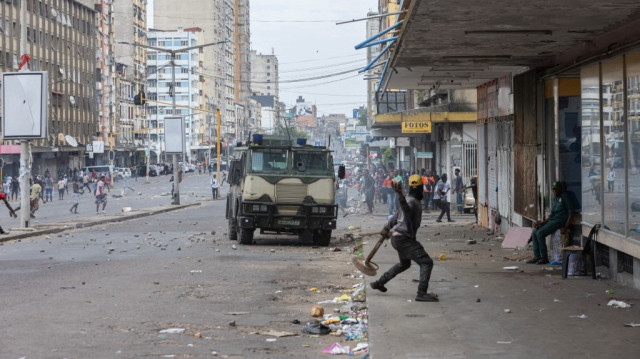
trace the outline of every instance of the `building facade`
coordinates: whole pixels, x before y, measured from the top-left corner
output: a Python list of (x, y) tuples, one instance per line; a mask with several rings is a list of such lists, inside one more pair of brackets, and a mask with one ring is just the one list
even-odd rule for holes
[[(32, 174), (43, 174), (48, 170), (51, 174), (56, 175), (84, 165), (85, 145), (90, 143), (100, 132), (99, 124), (96, 119), (96, 53), (97, 49), (96, 18), (94, 9), (76, 1), (62, 1), (45, 0), (43, 1), (26, 1), (26, 54), (31, 58), (28, 63), (22, 64), (33, 71), (47, 71), (49, 75), (50, 105), (48, 111), (48, 135), (46, 139), (31, 141), (31, 150), (33, 159)], [(4, 73), (18, 71), (21, 62), (20, 55), (20, 22), (19, 9), (20, 1), (1, 1), (0, 6), (1, 41), (0, 68)], [(0, 154), (7, 165), (4, 169), (4, 174), (17, 176), (19, 168), (19, 144), (4, 140), (0, 146)], [(65, 139), (71, 135), (79, 145), (75, 147)]]
[[(205, 114), (199, 110), (205, 106), (202, 94), (201, 59), (200, 49), (194, 49), (176, 54), (175, 61), (175, 66), (171, 66), (171, 54), (149, 49), (147, 55), (147, 63), (148, 77), (146, 87), (149, 100), (147, 105), (149, 129), (150, 151), (156, 155), (152, 159), (154, 163), (164, 161), (165, 140), (164, 121), (166, 117), (183, 117), (185, 124), (185, 153), (187, 161), (202, 160), (209, 138), (205, 135), (210, 131), (211, 122), (207, 123)], [(159, 31), (151, 29), (148, 35), (149, 46), (177, 50), (187, 47), (197, 46), (201, 44), (199, 39), (201, 34), (199, 27), (189, 29), (179, 29), (175, 31)], [(171, 105), (175, 95), (176, 109)], [(175, 71), (175, 83), (171, 80)]]
[[(103, 137), (115, 138), (104, 147), (115, 148), (115, 164), (121, 166), (144, 163), (146, 159), (147, 137), (146, 131), (148, 127), (145, 108), (134, 104), (134, 96), (145, 90), (147, 72), (145, 67), (147, 50), (142, 45), (147, 45), (146, 7), (147, 2), (143, 0), (133, 0), (132, 2), (120, 1), (114, 1), (113, 6), (115, 12), (113, 25), (115, 42), (115, 80), (116, 94), (115, 98), (116, 122), (109, 128), (103, 128)], [(102, 156), (102, 161), (107, 161), (106, 156)]]
[[(513, 4), (514, 14), (500, 14), (496, 5), (466, 1), (461, 4), (442, 3), (436, 14), (424, 2), (409, 0), (402, 2), (402, 13), (397, 20), (406, 22), (397, 34), (398, 40), (384, 57), (393, 71), (385, 72), (379, 80), (383, 87), (426, 90), (435, 85), (442, 89), (467, 89), (476, 92), (479, 223), (505, 235), (513, 227), (527, 227), (549, 215), (553, 198), (552, 183), (561, 181), (576, 203), (575, 221), (570, 226), (573, 239), (580, 245), (595, 225), (600, 225), (594, 256), (598, 272), (617, 282), (640, 288), (640, 223), (636, 214), (640, 208), (638, 158), (638, 100), (640, 72), (640, 20), (638, 3), (622, 1), (607, 3), (590, 2), (588, 6), (577, 6), (575, 1), (558, 1), (546, 8), (523, 0)], [(468, 11), (466, 15), (457, 11), (462, 4)]]
[[(197, 27), (202, 29), (201, 44), (217, 44), (203, 48), (203, 69), (201, 74), (204, 80), (203, 93), (205, 100), (205, 110), (209, 111), (206, 116), (206, 122), (216, 125), (217, 121), (214, 111), (219, 108), (221, 115), (221, 137), (223, 142), (231, 142), (235, 141), (237, 130), (235, 82), (234, 78), (236, 69), (235, 64), (235, 38), (234, 33), (236, 29), (235, 20), (235, 2), (231, 0), (192, 0), (189, 5), (176, 8), (174, 0), (154, 0), (154, 29), (163, 30), (173, 30), (177, 27), (189, 28)], [(247, 18), (249, 7), (247, 3), (245, 9)], [(242, 41), (246, 40), (243, 36)]]

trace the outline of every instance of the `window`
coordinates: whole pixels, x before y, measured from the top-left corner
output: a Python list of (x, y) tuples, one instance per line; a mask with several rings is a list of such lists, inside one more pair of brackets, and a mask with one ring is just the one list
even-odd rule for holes
[(329, 170), (329, 166), (328, 157), (327, 153), (323, 153), (300, 151), (295, 151), (294, 154), (294, 158), (293, 162), (294, 170), (298, 172), (303, 172), (309, 175), (324, 175), (331, 174)]
[(261, 173), (282, 173), (286, 171), (287, 165), (287, 158), (286, 153), (281, 150), (254, 150), (251, 154), (251, 171)]

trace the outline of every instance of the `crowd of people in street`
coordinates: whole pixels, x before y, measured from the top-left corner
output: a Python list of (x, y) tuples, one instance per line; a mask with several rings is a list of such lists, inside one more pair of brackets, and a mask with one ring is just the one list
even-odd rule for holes
[[(400, 183), (404, 193), (408, 193), (409, 187), (408, 183), (411, 172), (404, 170), (389, 170), (383, 167), (372, 165), (371, 170), (354, 168), (353, 172), (347, 170), (345, 179), (336, 179), (335, 187), (336, 193), (336, 202), (344, 217), (355, 211), (359, 212), (359, 203), (353, 206), (349, 206), (349, 189), (355, 190), (357, 196), (352, 200), (366, 204), (366, 214), (373, 213), (374, 205), (379, 204), (386, 206), (388, 215), (392, 216), (400, 207), (398, 196), (392, 186), (394, 181)], [(441, 222), (445, 215), (449, 222), (455, 222), (451, 217), (451, 205), (448, 196), (455, 196), (457, 214), (464, 213), (464, 200), (466, 189), (471, 188), (471, 184), (465, 185), (461, 170), (456, 168), (452, 182), (448, 182), (448, 175), (444, 173), (438, 177), (435, 171), (428, 171), (423, 169), (418, 173), (414, 173), (420, 177), (423, 193), (422, 200), (423, 211), (441, 210), (437, 222)]]
[[(61, 170), (55, 178), (47, 168), (44, 175), (36, 174), (29, 178), (29, 188), (30, 218), (35, 218), (41, 202), (45, 203), (54, 201), (54, 189), (57, 190), (57, 200), (61, 201), (70, 198), (72, 204), (68, 211), (73, 214), (79, 214), (80, 199), (86, 194), (92, 196), (96, 207), (96, 213), (105, 213), (108, 201), (108, 194), (110, 193), (117, 176), (113, 173), (89, 171), (74, 169)], [(16, 213), (21, 208), (19, 204), (21, 193), (20, 179), (16, 176), (6, 175), (2, 179), (2, 187), (0, 187), (0, 200), (4, 201), (12, 216), (17, 217)], [(212, 188), (220, 188), (226, 180), (226, 171), (222, 171), (220, 183), (214, 186), (215, 168), (204, 163), (193, 163), (190, 168), (190, 172), (207, 173), (212, 173)], [(153, 165), (159, 175), (173, 174), (173, 166), (168, 163), (159, 163)], [(135, 191), (129, 184), (129, 176), (122, 176), (118, 179), (122, 182), (122, 189), (118, 196), (126, 196), (128, 191)], [(131, 171), (131, 178), (137, 180), (140, 176), (137, 166), (132, 166)], [(214, 190), (214, 199), (218, 199), (220, 195), (219, 190)], [(9, 202), (18, 202), (18, 206), (14, 208)], [(7, 234), (0, 226), (0, 234)]]

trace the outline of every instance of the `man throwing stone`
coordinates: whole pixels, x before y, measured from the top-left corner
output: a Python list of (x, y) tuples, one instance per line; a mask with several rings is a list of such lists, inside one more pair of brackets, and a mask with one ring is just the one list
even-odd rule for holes
[(371, 288), (384, 292), (388, 291), (385, 284), (402, 272), (410, 268), (412, 260), (420, 266), (420, 278), (417, 295), (415, 301), (438, 302), (438, 296), (427, 293), (430, 278), (433, 267), (433, 261), (416, 238), (416, 234), (420, 226), (422, 214), (421, 202), (423, 194), (422, 180), (419, 175), (413, 175), (408, 178), (409, 193), (406, 198), (402, 191), (402, 183), (396, 180), (392, 184), (393, 190), (397, 193), (400, 204), (400, 208), (391, 218), (380, 233), (386, 238), (391, 238), (391, 244), (398, 254), (399, 262), (382, 275), (378, 280), (371, 283)]

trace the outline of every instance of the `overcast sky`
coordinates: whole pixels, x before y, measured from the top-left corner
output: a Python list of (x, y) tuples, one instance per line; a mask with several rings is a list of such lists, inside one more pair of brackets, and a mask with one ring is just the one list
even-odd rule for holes
[[(251, 34), (251, 48), (263, 54), (274, 54), (278, 57), (280, 74), (280, 101), (284, 102), (288, 108), (293, 106), (298, 96), (303, 96), (306, 101), (316, 104), (319, 116), (327, 114), (344, 114), (350, 117), (353, 109), (366, 104), (366, 83), (356, 69), (366, 66), (366, 50), (355, 50), (354, 46), (366, 39), (366, 20), (336, 26), (336, 21), (340, 21), (364, 18), (369, 11), (377, 12), (377, 0), (300, 0), (275, 2), (271, 0), (250, 0)], [(350, 71), (344, 74), (311, 81), (289, 82), (286, 81), (320, 77)], [(149, 0), (147, 9), (149, 25), (152, 28), (153, 0)]]
[(318, 80), (286, 83), (288, 81), (333, 74), (364, 67), (366, 63), (366, 50), (355, 50), (353, 46), (366, 39), (366, 20), (337, 26), (335, 21), (363, 18), (370, 11), (377, 11), (377, 0), (303, 0), (276, 2), (265, 0), (251, 0), (251, 48), (263, 54), (274, 54), (278, 57), (280, 74), (280, 100), (291, 108), (298, 96), (303, 96), (306, 101), (317, 104), (319, 116), (332, 113), (345, 114), (350, 117), (353, 109), (366, 104), (366, 85), (362, 75), (357, 75), (357, 70), (341, 75)]

